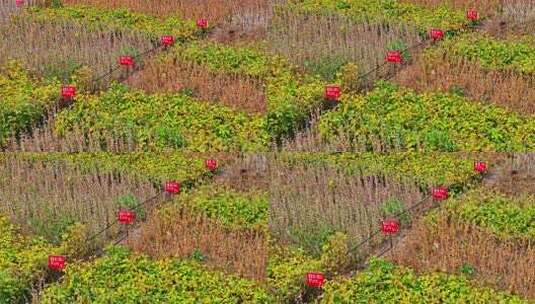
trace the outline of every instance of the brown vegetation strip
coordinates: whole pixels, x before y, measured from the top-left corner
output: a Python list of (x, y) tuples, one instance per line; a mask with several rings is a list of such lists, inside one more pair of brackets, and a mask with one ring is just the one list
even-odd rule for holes
[[(417, 185), (409, 179), (403, 180), (382, 175), (349, 175), (338, 169), (327, 166), (312, 166), (305, 164), (300, 164), (292, 166), (279, 165), (270, 162), (270, 230), (285, 243), (302, 241), (301, 237), (320, 235), (324, 229), (331, 229), (344, 232), (353, 237), (353, 244), (361, 241), (379, 229), (379, 224), (383, 215), (380, 209), (380, 205), (391, 198), (401, 202), (408, 208), (414, 203), (420, 201), (424, 196)], [(288, 231), (299, 232), (299, 236), (288, 235)]]
[(171, 59), (162, 59), (160, 60), (152, 60), (146, 65), (144, 69), (134, 75), (126, 81), (127, 84), (144, 90), (151, 93), (164, 92), (174, 92), (187, 90), (191, 90), (196, 98), (208, 101), (217, 102), (229, 107), (239, 110), (243, 110), (252, 113), (264, 113), (266, 110), (266, 98), (262, 82), (257, 79), (236, 75), (216, 73), (212, 72), (193, 62), (176, 61)]
[[(126, 49), (134, 49), (141, 53), (155, 47), (145, 36), (134, 31), (124, 32), (118, 31), (114, 28), (90, 29), (74, 22), (48, 23), (35, 22), (30, 16), (24, 15), (6, 22), (0, 23), (0, 62), (2, 66), (7, 60), (14, 59), (19, 60), (28, 68), (44, 76), (57, 77), (64, 81), (68, 78), (69, 74), (75, 71), (81, 66), (87, 66), (86, 71), (78, 71), (79, 90), (89, 87), (93, 89), (93, 84), (89, 83), (91, 78), (108, 72), (117, 66), (118, 56)], [(105, 80), (123, 78), (125, 73), (118, 70)]]
[[(404, 24), (376, 23), (357, 23), (347, 18), (339, 16), (324, 16), (301, 14), (288, 11), (280, 11), (273, 17), (273, 25), (268, 32), (268, 41), (270, 49), (286, 56), (296, 63), (302, 66), (313, 63), (326, 65), (329, 60), (331, 65), (338, 61), (342, 63), (349, 61), (357, 63), (359, 70), (356, 74), (361, 74), (371, 70), (384, 63), (387, 46), (391, 43), (398, 41), (404, 42), (408, 47), (422, 42), (417, 29)], [(368, 77), (373, 79), (382, 76), (376, 73)]]
[(535, 153), (515, 153), (510, 156), (509, 161), (492, 173), (492, 178), (485, 178), (485, 186), (493, 188), (503, 193), (512, 196), (516, 196), (524, 194), (530, 194), (535, 195)]
[(203, 256), (207, 265), (217, 269), (235, 272), (244, 277), (255, 279), (264, 279), (266, 275), (267, 259), (267, 239), (263, 231), (247, 230), (234, 230), (226, 228), (202, 215), (186, 209), (174, 206), (162, 210), (148, 219), (141, 227), (136, 237), (132, 237), (125, 243), (135, 251), (143, 252), (157, 258), (168, 257), (184, 258), (191, 257), (197, 252)]
[(268, 164), (267, 155), (259, 153), (260, 154), (246, 154), (234, 157), (226, 162), (226, 166), (221, 169), (221, 173), (215, 177), (215, 182), (219, 184), (225, 185), (237, 191), (241, 191), (245, 192), (253, 189), (268, 190), (269, 188), (269, 181), (267, 178), (267, 170)]
[[(2, 176), (0, 180), (0, 211), (10, 216), (12, 220), (22, 226), (28, 233), (51, 233), (57, 228), (71, 221), (86, 223), (90, 232), (94, 232), (115, 221), (119, 198), (126, 195), (133, 195), (141, 201), (156, 194), (156, 190), (151, 182), (139, 179), (119, 171), (111, 172), (103, 172), (97, 167), (87, 168), (79, 166), (72, 166), (60, 161), (49, 162), (39, 161), (28, 161), (15, 156), (8, 156), (0, 165)], [(115, 228), (109, 236), (117, 232)]]
[(433, 91), (437, 90), (458, 92), (474, 100), (492, 103), (512, 111), (530, 115), (535, 114), (535, 79), (520, 75), (514, 72), (489, 71), (481, 67), (476, 63), (461, 59), (456, 59), (444, 54), (441, 58), (431, 58), (427, 59), (420, 56), (415, 63), (400, 72), (395, 78), (395, 82), (405, 86), (413, 88), (419, 91)]
[(465, 265), (469, 265), (475, 270), (474, 279), (482, 285), (489, 285), (518, 294), (526, 298), (535, 298), (535, 249), (531, 243), (521, 244), (511, 241), (500, 240), (484, 231), (468, 224), (451, 220), (444, 216), (440, 216), (437, 222), (431, 225), (425, 220), (418, 221), (402, 243), (391, 253), (393, 261), (413, 268), (420, 272), (437, 271), (456, 273)]

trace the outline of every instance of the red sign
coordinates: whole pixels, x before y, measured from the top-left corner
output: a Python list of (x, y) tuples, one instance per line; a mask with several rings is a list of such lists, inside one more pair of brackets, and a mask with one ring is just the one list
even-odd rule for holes
[(134, 211), (132, 211), (120, 210), (118, 213), (117, 218), (120, 224), (130, 225), (131, 224), (135, 221), (136, 215)]
[(474, 170), (479, 173), (483, 173), (486, 172), (487, 168), (487, 164), (484, 162), (478, 161), (474, 163)]
[(24, 0), (16, 0), (16, 2), (15, 2), (17, 7), (20, 7), (24, 5)]
[(387, 53), (386, 60), (389, 62), (397, 63), (401, 63), (402, 61), (402, 56), (401, 51), (388, 51)]
[(479, 17), (478, 13), (475, 9), (471, 9), (467, 11), (467, 19), (472, 20), (470, 21), (475, 21), (479, 19)]
[(381, 230), (383, 234), (395, 234), (399, 231), (400, 225), (399, 221), (395, 220), (386, 220), (381, 223)]
[(180, 183), (175, 181), (168, 181), (170, 182), (166, 182), (165, 187), (165, 191), (169, 193), (176, 194), (180, 192)]
[(341, 94), (341, 91), (340, 86), (336, 85), (327, 85), (325, 89), (325, 97), (327, 100), (336, 101), (340, 98)]
[(120, 65), (127, 66), (133, 66), (134, 64), (134, 58), (132, 56), (122, 55), (124, 56), (120, 56), (119, 61)]
[(63, 86), (61, 89), (61, 96), (66, 99), (72, 99), (76, 94), (76, 88), (73, 86)]
[(208, 26), (208, 21), (206, 19), (202, 18), (200, 20), (199, 18), (196, 22), (197, 27), (202, 29), (206, 29)]
[(54, 270), (63, 270), (65, 267), (66, 263), (66, 259), (64, 256), (52, 255), (48, 257), (48, 265), (49, 269)]
[(210, 171), (215, 171), (218, 167), (217, 160), (213, 159), (207, 159), (205, 162), (205, 164), (206, 168)]
[(166, 35), (161, 37), (161, 44), (165, 46), (171, 46), (173, 45), (175, 41), (173, 36), (170, 36)]
[(444, 35), (444, 32), (442, 30), (438, 29), (432, 29), (429, 34), (432, 39), (435, 40), (439, 40), (443, 39)]
[(448, 191), (449, 190), (445, 187), (440, 186), (442, 187), (437, 187), (432, 189), (432, 196), (434, 200), (444, 200), (448, 198), (449, 196)]
[(306, 273), (306, 285), (310, 287), (321, 287), (324, 285), (325, 279), (323, 273), (316, 272)]

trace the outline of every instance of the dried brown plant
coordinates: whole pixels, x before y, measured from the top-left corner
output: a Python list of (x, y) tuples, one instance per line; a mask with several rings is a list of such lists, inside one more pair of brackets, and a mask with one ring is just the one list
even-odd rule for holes
[[(22, 13), (16, 18), (12, 18), (8, 21), (0, 22), (0, 38), (3, 42), (0, 46), (0, 66), (8, 60), (13, 59), (20, 61), (28, 68), (41, 76), (56, 77), (66, 82), (73, 72), (83, 66), (90, 69), (90, 77), (95, 78), (109, 72), (118, 66), (118, 57), (127, 51), (134, 49), (140, 53), (155, 47), (155, 42), (145, 35), (134, 31), (123, 32), (111, 27), (90, 28), (76, 22), (68, 21), (40, 22), (36, 21), (28, 14)], [(123, 78), (127, 75), (125, 71), (119, 69), (101, 81), (104, 85), (110, 80)], [(85, 80), (89, 86), (90, 79)], [(138, 67), (141, 67), (141, 62), (138, 62)], [(87, 89), (93, 89), (95, 84)]]
[[(413, 180), (396, 178), (385, 175), (349, 174), (342, 169), (325, 164), (318, 164), (312, 165), (302, 161), (291, 165), (279, 160), (275, 154), (269, 162), (270, 196), (270, 229), (273, 234), (284, 243), (291, 243), (306, 244), (309, 238), (321, 238), (322, 233), (330, 231), (340, 231), (346, 233), (350, 236), (350, 243), (354, 244), (359, 242), (378, 230), (380, 221), (383, 217), (381, 210), (381, 204), (391, 199), (401, 202), (406, 208), (410, 208), (413, 204), (423, 199), (425, 195)], [(428, 207), (427, 201), (421, 207)], [(321, 244), (307, 244), (316, 246)]]
[(420, 272), (437, 271), (456, 273), (464, 266), (471, 266), (475, 271), (473, 281), (483, 285), (487, 285), (512, 292), (526, 298), (535, 298), (535, 249), (532, 244), (521, 244), (511, 241), (500, 240), (488, 233), (469, 224), (448, 219), (447, 216), (439, 216), (436, 223), (430, 224), (425, 220), (418, 221), (408, 233), (405, 240), (393, 251), (391, 257), (394, 262), (413, 268)]
[(496, 189), (505, 194), (516, 196), (523, 193), (535, 194), (535, 153), (512, 153), (509, 156), (507, 161), (488, 177), (484, 181), (486, 186)]
[(151, 93), (162, 92), (174, 92), (187, 89), (192, 90), (195, 97), (202, 100), (217, 102), (223, 105), (239, 110), (243, 110), (252, 113), (264, 113), (266, 110), (266, 100), (264, 87), (262, 82), (257, 79), (238, 75), (215, 73), (193, 62), (176, 61), (169, 58), (157, 60), (151, 60), (142, 71), (136, 73), (125, 82), (134, 87), (142, 89)]
[[(96, 166), (92, 167), (70, 164), (64, 161), (52, 160), (32, 160), (18, 154), (5, 154), (3, 160), (0, 164), (0, 212), (4, 213), (23, 228), (26, 233), (42, 234), (55, 238), (60, 235), (51, 236), (52, 231), (61, 232), (60, 226), (63, 220), (67, 224), (77, 222), (86, 224), (88, 232), (95, 232), (116, 221), (116, 213), (118, 209), (118, 199), (126, 195), (132, 195), (142, 201), (155, 195), (157, 191), (150, 181), (118, 171), (104, 171)], [(107, 235), (111, 237), (116, 233), (118, 229), (111, 229)]]
[[(297, 13), (290, 10), (278, 9), (276, 12), (269, 30), (267, 40), (270, 50), (284, 55), (300, 66), (306, 66), (312, 63), (321, 63), (326, 60), (357, 63), (360, 73), (371, 71), (384, 64), (388, 45), (398, 41), (404, 42), (408, 46), (417, 45), (423, 41), (417, 29), (401, 23), (390, 23), (386, 21), (377, 23), (369, 23), (365, 22), (357, 23), (343, 16), (331, 15), (320, 15)], [(379, 69), (366, 77), (371, 80), (387, 75), (392, 72), (391, 69)]]
[(255, 154), (251, 153), (237, 156), (227, 161), (225, 167), (221, 169), (222, 173), (215, 177), (215, 182), (221, 184), (226, 185), (237, 191), (249, 191), (252, 189), (269, 190), (269, 181), (267, 177), (268, 158), (266, 154)]
[(495, 104), (509, 110), (530, 115), (535, 114), (535, 78), (519, 74), (512, 71), (493, 71), (483, 68), (477, 63), (448, 55), (445, 50), (441, 56), (430, 58), (419, 55), (415, 63), (398, 73), (394, 79), (396, 83), (422, 91), (461, 91), (462, 94), (471, 99)]
[(172, 206), (161, 210), (149, 218), (140, 228), (136, 236), (128, 239), (126, 245), (137, 251), (145, 253), (157, 258), (169, 257), (184, 258), (195, 256), (204, 260), (205, 264), (216, 269), (234, 272), (244, 277), (261, 280), (265, 278), (268, 257), (267, 252), (267, 239), (264, 232), (259, 230), (233, 230), (226, 228), (202, 215), (188, 210), (184, 208)]
[(92, 135), (88, 135), (81, 129), (75, 127), (63, 136), (58, 135), (54, 128), (54, 121), (55, 123), (54, 113), (46, 114), (44, 120), (41, 125), (34, 127), (29, 134), (24, 135), (19, 139), (13, 137), (9, 140), (7, 145), (4, 150), (12, 152), (94, 152), (105, 151), (115, 153), (119, 153), (142, 150), (142, 147), (135, 141), (134, 136), (122, 134), (115, 134), (115, 132), (102, 130), (98, 136)]

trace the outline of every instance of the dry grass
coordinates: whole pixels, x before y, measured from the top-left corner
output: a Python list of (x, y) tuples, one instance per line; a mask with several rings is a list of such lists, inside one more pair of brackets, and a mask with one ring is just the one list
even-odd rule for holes
[[(358, 243), (380, 228), (379, 224), (382, 217), (381, 204), (390, 199), (399, 200), (407, 209), (425, 196), (414, 181), (382, 175), (347, 174), (341, 170), (325, 164), (310, 165), (302, 162), (292, 165), (283, 163), (273, 156), (274, 160), (270, 160), (270, 228), (273, 234), (284, 243), (296, 243), (313, 252), (319, 252), (319, 247), (325, 236), (334, 231), (346, 232), (350, 237), (352, 244)], [(420, 207), (429, 207), (427, 202)]]
[[(360, 75), (371, 70), (384, 63), (388, 45), (397, 41), (402, 41), (408, 46), (416, 45), (422, 41), (417, 29), (403, 24), (379, 23), (356, 23), (345, 17), (333, 15), (329, 16), (321, 16), (310, 14), (302, 14), (280, 9), (273, 18), (273, 23), (268, 34), (267, 42), (270, 49), (277, 53), (285, 55), (298, 65), (303, 66), (319, 65), (336, 67), (336, 65), (346, 62), (353, 62), (357, 63)], [(370, 74), (368, 78), (375, 79), (389, 74), (391, 69), (379, 69), (379, 71)]]
[(535, 79), (520, 75), (514, 72), (489, 71), (481, 67), (476, 63), (463, 59), (454, 58), (446, 54), (442, 54), (442, 56), (428, 59), (418, 56), (415, 64), (411, 65), (396, 75), (394, 81), (404, 86), (413, 88), (419, 91), (461, 91), (467, 98), (495, 104), (510, 110), (529, 115), (535, 114)]
[(262, 82), (256, 79), (237, 75), (214, 73), (193, 62), (176, 61), (168, 58), (167, 59), (153, 60), (148, 63), (143, 70), (129, 78), (126, 83), (134, 87), (142, 89), (151, 93), (162, 92), (174, 92), (182, 90), (192, 90), (195, 97), (202, 100), (217, 102), (229, 107), (239, 110), (243, 110), (252, 113), (264, 113), (266, 110), (266, 98)]
[[(134, 31), (122, 32), (112, 28), (92, 28), (70, 21), (60, 21), (42, 23), (34, 21), (31, 16), (22, 14), (19, 18), (15, 18), (8, 22), (1, 22), (0, 27), (0, 39), (2, 43), (0, 47), (0, 66), (10, 59), (20, 60), (26, 67), (42, 76), (57, 77), (66, 83), (70, 76), (78, 69), (83, 66), (90, 67), (89, 78), (109, 72), (118, 66), (118, 56), (124, 53), (131, 53), (135, 55), (152, 48), (156, 45), (147, 37)], [(103, 80), (103, 84), (112, 79), (122, 79), (128, 74), (121, 68)], [(86, 80), (87, 89), (95, 89), (96, 84), (90, 84)], [(140, 61), (138, 67), (142, 66)]]
[[(40, 234), (56, 241), (59, 234), (70, 224), (77, 222), (86, 223), (89, 232), (94, 232), (115, 221), (119, 198), (126, 195), (132, 195), (142, 201), (156, 194), (156, 190), (150, 182), (129, 176), (123, 172), (103, 172), (96, 167), (82, 167), (78, 165), (70, 165), (61, 161), (36, 161), (26, 160), (14, 154), (7, 154), (5, 158), (0, 164), (0, 170), (2, 174), (0, 181), (0, 211), (8, 215), (28, 233)], [(119, 231), (112, 228), (106, 236), (111, 237)]]
[(264, 154), (243, 154), (228, 160), (225, 167), (221, 169), (221, 174), (215, 177), (215, 183), (226, 185), (237, 191), (249, 191), (252, 189), (269, 190), (269, 181), (267, 177), (268, 157)]
[(518, 24), (528, 22), (533, 22), (535, 19), (535, 3), (531, 0), (503, 0), (503, 10), (502, 14), (508, 21), (513, 22)]
[(89, 5), (107, 9), (115, 9), (124, 8), (136, 12), (161, 17), (178, 16), (182, 18), (195, 20), (201, 18), (206, 18), (210, 25), (218, 25), (210, 34), (210, 39), (220, 42), (229, 43), (237, 40), (244, 41), (259, 39), (265, 36), (266, 30), (273, 15), (273, 5), (282, 0), (228, 0), (224, 1), (218, 0), (166, 0), (162, 1), (106, 0), (65, 0), (64, 3), (69, 5), (78, 4)]
[(220, 22), (218, 27), (213, 30), (210, 34), (210, 39), (222, 43), (253, 42), (265, 39), (268, 27), (271, 23), (273, 15), (273, 6), (284, 0), (264, 0), (262, 1), (258, 1), (253, 5), (238, 6), (234, 9), (231, 17), (227, 18), (224, 22)]
[[(296, 152), (325, 152), (348, 151), (357, 152), (365, 150), (365, 146), (360, 150), (352, 146), (348, 138), (344, 137), (343, 134), (336, 138), (327, 142), (327, 141), (322, 138), (317, 128), (320, 118), (320, 113), (316, 112), (311, 116), (308, 128), (306, 128), (296, 133), (293, 137), (284, 139), (280, 148), (281, 151)], [(274, 146), (273, 149), (278, 148)]]
[(44, 121), (40, 125), (33, 128), (30, 134), (23, 135), (20, 139), (12, 138), (8, 141), (5, 151), (14, 152), (92, 152), (107, 151), (113, 153), (120, 153), (132, 151), (138, 151), (142, 149), (136, 142), (133, 136), (122, 134), (117, 134), (113, 131), (109, 132), (103, 130), (98, 137), (89, 136), (80, 129), (75, 127), (63, 136), (58, 136), (54, 129), (55, 121), (55, 111), (45, 115)]
[(200, 253), (204, 258), (207, 265), (217, 269), (235, 272), (244, 277), (261, 280), (265, 278), (268, 257), (267, 252), (267, 239), (262, 231), (242, 230), (230, 230), (203, 216), (178, 207), (170, 207), (149, 218), (142, 226), (137, 236), (128, 240), (125, 244), (137, 251), (143, 252), (157, 258), (168, 257), (184, 258), (193, 256)]
[(522, 193), (535, 194), (535, 153), (512, 153), (509, 157), (507, 162), (496, 170), (491, 177), (485, 180), (485, 185), (498, 190), (503, 193), (514, 196), (518, 195)]
[(488, 285), (513, 292), (527, 298), (535, 298), (535, 249), (532, 244), (520, 244), (510, 241), (498, 240), (493, 236), (468, 224), (453, 221), (442, 215), (434, 226), (428, 225), (426, 221), (418, 221), (400, 246), (396, 247), (392, 254), (392, 259), (396, 262), (413, 268), (421, 272), (440, 271), (455, 273), (465, 265), (469, 265), (475, 269), (474, 281), (484, 285)]
[(486, 22), (485, 25), (485, 30), (492, 35), (498, 37), (506, 37), (512, 33), (518, 34), (529, 35), (535, 31), (535, 2), (528, 0), (503, 0), (503, 7), (500, 13)]

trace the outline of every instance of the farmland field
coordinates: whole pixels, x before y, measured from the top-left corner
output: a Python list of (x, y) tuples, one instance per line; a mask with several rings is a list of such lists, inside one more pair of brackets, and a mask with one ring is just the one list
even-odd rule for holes
[(531, 0), (145, 0), (0, 0), (0, 304), (143, 303), (423, 303), (535, 303), (535, 3)]

